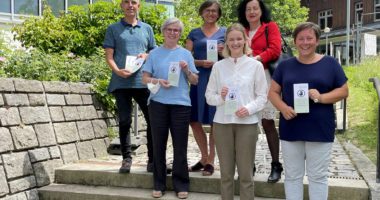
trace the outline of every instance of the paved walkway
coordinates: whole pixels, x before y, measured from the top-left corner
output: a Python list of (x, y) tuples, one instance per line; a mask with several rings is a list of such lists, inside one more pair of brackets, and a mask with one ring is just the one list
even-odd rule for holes
[[(368, 186), (370, 191), (370, 200), (380, 200), (380, 183), (376, 183), (376, 165), (371, 162), (359, 149), (349, 142), (344, 142), (340, 143), (336, 138), (333, 146), (332, 159), (329, 168), (329, 178), (332, 178), (339, 182), (345, 183), (349, 180), (364, 180)], [(271, 159), (265, 135), (263, 134), (259, 134), (259, 138), (257, 143), (256, 158), (257, 174), (269, 175), (270, 171), (270, 165)], [(191, 132), (190, 134), (188, 148), (188, 161), (190, 166), (196, 163), (200, 158), (200, 152)], [(144, 145), (135, 150), (136, 155), (134, 155), (133, 161), (133, 165), (137, 167), (139, 166), (144, 167), (146, 166), (147, 157), (146, 152), (146, 146)], [(167, 163), (171, 164), (173, 159), (172, 154), (171, 138), (169, 137), (167, 152)], [(121, 162), (121, 156), (117, 155), (111, 155), (106, 162), (110, 162), (120, 164)], [(216, 158), (215, 167), (216, 173), (219, 174), (219, 165), (218, 158)], [(281, 150), (280, 152), (280, 161), (282, 162)]]
[[(329, 177), (332, 178), (355, 179), (362, 179), (358, 172), (355, 168), (348, 155), (341, 145), (337, 139), (336, 139), (333, 146), (332, 160), (329, 169)], [(263, 134), (259, 134), (259, 138), (257, 143), (256, 156), (256, 161), (257, 173), (268, 174), (268, 176), (270, 172), (270, 168), (271, 158), (265, 135)], [(188, 161), (190, 166), (196, 163), (200, 158), (200, 152), (194, 139), (192, 133), (190, 133), (188, 148)], [(146, 166), (147, 159), (146, 150), (146, 146), (141, 146), (135, 150), (136, 154), (133, 159), (133, 165), (138, 166)], [(171, 142), (171, 138), (169, 137), (168, 145), (167, 150), (167, 163), (171, 165), (173, 158), (172, 147)], [(111, 162), (121, 162), (121, 156), (113, 155), (109, 157)], [(215, 165), (215, 170), (219, 170), (219, 163), (218, 158), (216, 158)], [(280, 151), (280, 160), (282, 163), (282, 157)]]

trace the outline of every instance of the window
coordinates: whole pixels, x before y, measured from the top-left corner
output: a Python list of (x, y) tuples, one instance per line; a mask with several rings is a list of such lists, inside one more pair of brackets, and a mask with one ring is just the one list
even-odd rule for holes
[(2, 6), (0, 6), (0, 12), (9, 13), (11, 13), (11, 3), (10, 1), (12, 0), (3, 0), (2, 2)]
[(374, 19), (375, 17), (375, 21), (380, 21), (380, 0), (376, 0), (374, 1), (375, 3), (375, 7), (374, 5), (375, 11), (374, 9), (375, 14)]
[(38, 1), (40, 0), (14, 0), (14, 10), (15, 14), (30, 15), (38, 15)]
[(112, 2), (112, 0), (92, 0), (93, 1), (90, 3), (95, 3), (99, 1), (101, 1)]
[(89, 1), (87, 0), (67, 0), (68, 6), (68, 7), (74, 5), (88, 5), (89, 3)]
[(359, 24), (360, 23), (361, 25), (362, 21), (363, 7), (363, 3), (362, 2), (359, 2), (355, 3), (355, 24)]
[(323, 29), (326, 27), (327, 27), (331, 28), (333, 24), (333, 19), (332, 10), (324, 10), (326, 11), (322, 11), (318, 13), (318, 20), (320, 28)]
[(60, 16), (60, 12), (65, 10), (65, 1), (59, 0), (46, 0), (47, 4), (51, 7), (51, 9), (55, 16)]
[[(95, 3), (100, 1), (107, 2), (113, 2), (117, 0), (0, 0), (0, 25), (8, 22), (22, 22), (25, 15), (28, 16), (33, 15), (37, 16), (41, 16), (43, 12), (43, 4), (47, 4), (51, 9), (54, 15), (58, 17), (60, 16), (60, 13), (67, 12), (68, 7), (75, 5), (87, 5)], [(145, 0), (165, 5), (169, 11), (166, 12), (173, 13), (168, 16), (174, 16), (174, 5), (174, 0)]]

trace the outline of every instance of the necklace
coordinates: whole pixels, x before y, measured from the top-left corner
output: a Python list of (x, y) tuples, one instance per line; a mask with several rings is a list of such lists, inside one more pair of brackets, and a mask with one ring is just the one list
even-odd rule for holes
[(252, 39), (257, 31), (260, 27), (262, 25), (257, 26), (255, 29), (250, 29), (248, 34), (249, 40), (253, 40)]

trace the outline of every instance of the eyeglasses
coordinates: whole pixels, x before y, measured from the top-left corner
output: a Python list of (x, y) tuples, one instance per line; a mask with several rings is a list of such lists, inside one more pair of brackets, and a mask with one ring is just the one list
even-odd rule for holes
[(204, 12), (210, 14), (210, 13), (214, 14), (218, 13), (218, 10), (212, 9), (205, 9)]
[(164, 28), (166, 29), (164, 30), (168, 33), (172, 33), (177, 34), (180, 32), (180, 29)]

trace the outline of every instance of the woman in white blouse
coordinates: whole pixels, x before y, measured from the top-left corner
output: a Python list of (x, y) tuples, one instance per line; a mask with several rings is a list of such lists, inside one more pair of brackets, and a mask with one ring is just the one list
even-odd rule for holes
[(252, 171), (258, 133), (259, 112), (263, 109), (267, 99), (267, 85), (265, 80), (265, 76), (262, 64), (258, 61), (252, 58), (245, 56), (248, 50), (247, 43), (247, 37), (241, 24), (234, 24), (226, 31), (225, 46), (223, 52), (225, 59), (221, 60), (214, 64), (207, 87), (205, 96), (208, 104), (212, 105), (217, 107), (213, 122), (215, 137), (216, 148), (220, 163), (221, 179), (221, 192), (222, 200), (229, 200), (233, 199), (234, 193), (234, 185), (235, 165), (237, 167), (240, 183), (240, 200), (247, 200), (254, 199), (253, 173)]

